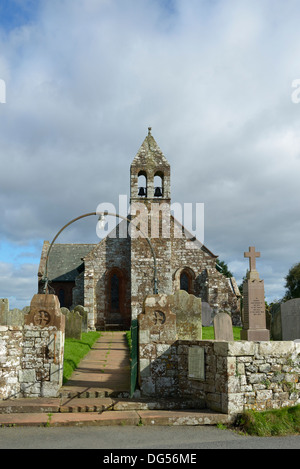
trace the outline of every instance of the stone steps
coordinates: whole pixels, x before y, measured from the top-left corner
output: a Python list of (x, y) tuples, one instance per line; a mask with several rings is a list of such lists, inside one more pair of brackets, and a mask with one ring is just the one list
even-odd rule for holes
[(184, 410), (188, 409), (193, 411), (198, 410), (203, 410), (202, 402), (193, 401), (171, 400), (165, 401), (165, 400), (127, 399), (122, 398), (118, 399), (104, 397), (88, 398), (82, 397), (47, 399), (34, 399), (30, 398), (26, 399), (19, 399), (0, 401), (0, 414), (23, 413), (72, 413), (95, 412), (124, 411), (136, 411), (145, 410), (149, 411), (156, 410)]
[(0, 401), (0, 426), (59, 426), (82, 425), (104, 425), (108, 426), (115, 425), (215, 425), (219, 423), (226, 424), (231, 423), (230, 417), (226, 414), (222, 414), (205, 409), (194, 407), (201, 406), (201, 402), (176, 400), (157, 400), (113, 398), (89, 398), (77, 397), (69, 398), (61, 397), (52, 399), (38, 398), (16, 399)]
[(142, 410), (138, 411), (134, 410), (101, 412), (72, 412), (42, 413), (38, 412), (26, 413), (18, 413), (0, 414), (0, 426), (69, 426), (74, 425), (78, 426), (91, 425), (101, 425), (105, 426), (120, 425), (127, 425), (131, 426), (144, 425), (163, 425), (192, 426), (226, 424), (231, 423), (231, 418), (227, 415), (204, 410), (200, 411), (194, 410)]

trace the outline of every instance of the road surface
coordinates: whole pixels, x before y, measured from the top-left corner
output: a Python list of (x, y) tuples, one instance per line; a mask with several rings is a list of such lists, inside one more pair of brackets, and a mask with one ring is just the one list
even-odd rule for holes
[[(146, 454), (146, 451), (141, 452), (137, 450), (170, 450), (175, 451), (179, 454), (182, 449), (192, 453), (193, 450), (214, 449), (300, 449), (300, 435), (284, 437), (263, 438), (240, 435), (230, 430), (224, 430), (211, 426), (188, 426), (180, 427), (172, 426), (168, 427), (164, 426), (121, 426), (115, 427), (87, 426), (85, 427), (58, 427), (54, 428), (34, 427), (26, 427), (0, 428), (0, 449), (93, 449), (132, 450), (132, 455), (136, 449), (138, 454)], [(105, 452), (99, 450), (99, 457)]]

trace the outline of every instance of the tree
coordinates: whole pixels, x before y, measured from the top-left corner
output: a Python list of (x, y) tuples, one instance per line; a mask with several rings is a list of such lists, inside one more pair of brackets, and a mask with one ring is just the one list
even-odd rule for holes
[(286, 275), (285, 279), (286, 281), (285, 288), (287, 288), (285, 299), (300, 298), (300, 263), (299, 263), (295, 265), (289, 270), (287, 277)]
[(233, 277), (233, 275), (229, 270), (227, 265), (224, 261), (220, 261), (218, 258), (216, 262), (216, 267), (218, 271), (222, 273), (225, 277), (229, 278)]

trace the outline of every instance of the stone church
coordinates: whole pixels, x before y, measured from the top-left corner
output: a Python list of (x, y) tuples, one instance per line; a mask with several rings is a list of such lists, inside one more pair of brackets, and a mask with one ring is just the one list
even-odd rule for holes
[[(70, 309), (78, 305), (83, 305), (88, 312), (89, 329), (100, 329), (109, 324), (116, 324), (129, 329), (131, 322), (142, 310), (144, 298), (155, 293), (173, 294), (175, 290), (182, 289), (201, 298), (204, 303), (209, 304), (214, 314), (221, 311), (230, 312), (234, 324), (240, 320), (240, 294), (234, 278), (226, 278), (218, 269), (216, 262), (218, 257), (185, 230), (171, 213), (170, 165), (153, 137), (150, 129), (130, 167), (130, 206), (139, 208), (132, 211), (127, 220), (122, 220), (115, 229), (97, 244), (54, 244), (48, 261), (48, 275), (50, 286), (59, 298), (61, 305)], [(38, 274), (39, 280), (39, 290), (45, 269), (45, 262), (50, 243), (45, 240), (42, 252)], [(134, 236), (130, 234), (129, 225), (143, 210), (147, 215), (139, 225), (140, 233), (137, 228)], [(154, 270), (155, 259), (157, 268)]]

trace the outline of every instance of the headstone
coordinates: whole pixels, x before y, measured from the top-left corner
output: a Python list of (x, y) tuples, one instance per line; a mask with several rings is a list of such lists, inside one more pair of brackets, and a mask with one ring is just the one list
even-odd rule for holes
[(23, 308), (23, 310), (22, 311), (16, 308), (9, 310), (9, 303), (8, 299), (0, 299), (0, 325), (12, 326), (16, 326), (21, 327), (24, 325), (24, 318), (25, 314), (29, 312), (30, 307)]
[(270, 333), (266, 326), (265, 296), (264, 293), (264, 281), (259, 279), (259, 274), (256, 269), (256, 258), (260, 257), (260, 253), (255, 251), (255, 247), (250, 247), (248, 252), (244, 253), (244, 257), (249, 258), (250, 264), (250, 269), (247, 275), (247, 278), (243, 285), (243, 305), (244, 309), (243, 314), (243, 328), (241, 331), (241, 339), (251, 341), (266, 341), (270, 340)]
[(215, 340), (234, 341), (233, 331), (232, 326), (232, 321), (230, 315), (226, 313), (218, 313), (214, 318), (213, 322), (214, 326), (214, 332)]
[(300, 297), (295, 299), (291, 299), (286, 302), (281, 304), (281, 315), (282, 337), (282, 341), (292, 341), (300, 339)]
[(168, 302), (170, 310), (176, 315), (176, 323), (178, 340), (202, 340), (202, 330), (201, 307), (201, 299), (194, 296), (195, 295), (189, 294), (183, 290), (178, 290), (172, 295), (168, 296)]
[(7, 318), (7, 325), (10, 326), (17, 326), (22, 327), (24, 324), (24, 312), (16, 308), (13, 308), (15, 309), (9, 311)]
[(202, 326), (207, 327), (208, 327), (212, 326), (213, 322), (213, 311), (210, 305), (206, 302), (202, 302)]
[(65, 337), (67, 338), (71, 338), (79, 340), (81, 340), (82, 336), (82, 318), (78, 311), (69, 311), (65, 316), (66, 321), (65, 326)]
[(281, 304), (279, 303), (274, 303), (270, 308), (270, 314), (271, 318), (270, 323), (270, 332), (271, 340), (277, 341), (281, 341), (282, 339), (282, 335), (281, 314)]
[(88, 332), (88, 312), (85, 310), (83, 306), (79, 305), (77, 305), (74, 309), (74, 311), (79, 313), (82, 319), (82, 332)]
[(7, 318), (9, 311), (9, 303), (8, 299), (0, 299), (0, 325), (4, 325), (3, 326), (7, 325)]

